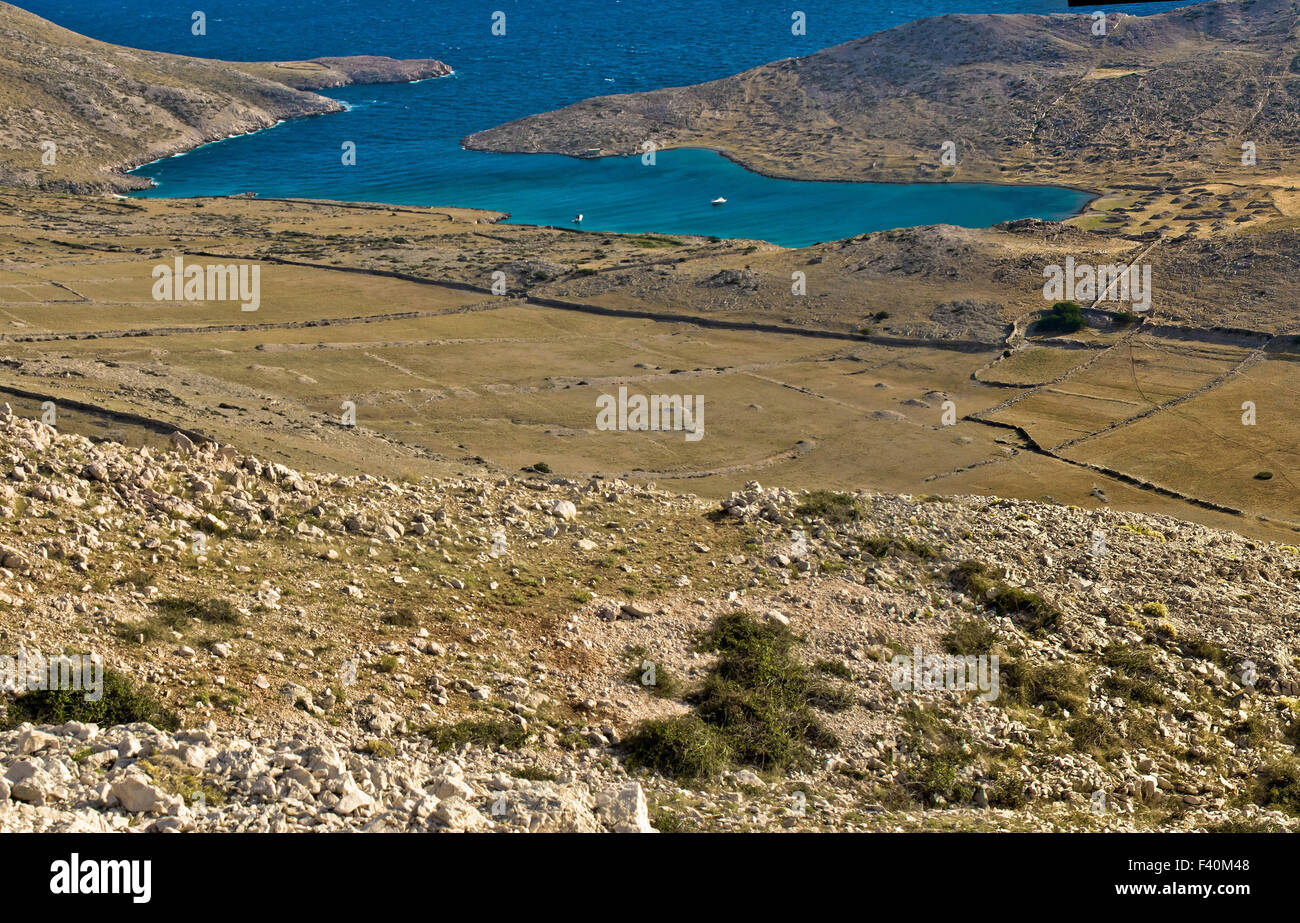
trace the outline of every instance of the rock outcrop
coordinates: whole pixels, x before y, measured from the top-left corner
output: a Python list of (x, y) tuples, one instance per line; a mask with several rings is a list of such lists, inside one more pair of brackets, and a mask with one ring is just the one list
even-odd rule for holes
[[(620, 482), (537, 475), (408, 482), (305, 472), (199, 440), (157, 452), (63, 433), (0, 406), (0, 668), (55, 652), (102, 657), (104, 701), (134, 721), (100, 724), (94, 702), (60, 699), (83, 715), (53, 722), (43, 694), (13, 682), (0, 704), (0, 830), (447, 830), (558, 831), (921, 829), (935, 822), (960, 829), (1295, 829), (1298, 824), (1300, 551), (1168, 518), (991, 498), (788, 491), (752, 483), (719, 505)], [(804, 718), (820, 728), (795, 750), (760, 758), (732, 748), (698, 774), (643, 746), (647, 729), (662, 721), (718, 721), (696, 706), (716, 661), (702, 633), (741, 613), (757, 631), (788, 632), (797, 660), (820, 677)], [(989, 685), (947, 682), (909, 658), (998, 656)]]

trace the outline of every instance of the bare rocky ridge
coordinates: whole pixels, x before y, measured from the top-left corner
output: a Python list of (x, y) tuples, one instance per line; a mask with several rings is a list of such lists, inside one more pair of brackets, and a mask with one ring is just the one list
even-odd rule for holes
[(298, 89), (309, 90), (330, 88), (356, 84), (379, 84), (417, 81), (449, 75), (453, 71), (445, 63), (432, 59), (401, 60), (383, 56), (358, 55), (341, 57), (323, 57), (300, 62), (275, 62), (261, 63), (227, 62), (231, 67), (281, 82)]
[[(437, 60), (400, 61), (372, 56), (318, 59), (306, 62), (248, 63), (224, 62), (125, 48), (83, 37), (11, 5), (0, 3), (0, 97), (4, 103), (0, 119), (0, 184), (87, 193), (143, 188), (147, 180), (122, 175), (120, 171), (215, 140), (270, 127), (280, 120), (340, 111), (339, 102), (306, 91), (349, 84), (407, 81), (449, 74), (451, 68)], [(55, 164), (43, 163), (44, 141), (57, 145)]]
[[(528, 476), (400, 482), (302, 472), (178, 435), (168, 453), (91, 442), (0, 409), (0, 652), (96, 652), (175, 717), (178, 729), (26, 721), (0, 735), (0, 830), (803, 830), (1297, 829), (1300, 551), (1166, 518), (988, 498), (799, 494), (752, 484), (719, 505), (614, 481)], [(762, 767), (739, 760), (703, 778), (679, 778), (633, 765), (642, 722), (692, 714), (692, 696), (716, 660), (696, 647), (702, 631), (739, 612), (796, 631), (798, 658), (833, 684), (838, 705), (815, 709), (824, 731), (806, 764)], [(914, 652), (1001, 653), (1001, 693), (989, 702), (971, 690), (898, 690), (889, 658)], [(644, 685), (646, 662), (657, 664), (664, 687)]]
[[(773, 175), (801, 179), (884, 180), (992, 179), (1113, 185), (1195, 173), (1274, 174), (1300, 147), (1297, 10), (1293, 0), (1219, 1), (1148, 16), (1109, 14), (1106, 36), (1093, 36), (1091, 15), (948, 15), (912, 22), (803, 57), (775, 62), (700, 85), (596, 98), (471, 135), (463, 142), (471, 149), (522, 152), (631, 154), (646, 140), (663, 147), (713, 147), (748, 167)], [(1256, 142), (1261, 168), (1242, 171), (1241, 142)], [(958, 166), (942, 166), (939, 146), (948, 139), (958, 147)]]

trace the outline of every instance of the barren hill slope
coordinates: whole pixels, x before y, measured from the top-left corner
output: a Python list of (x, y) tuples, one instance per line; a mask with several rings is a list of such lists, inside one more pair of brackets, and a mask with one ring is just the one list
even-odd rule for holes
[[(86, 38), (11, 5), (0, 2), (0, 184), (83, 192), (138, 188), (146, 181), (120, 175), (117, 171), (214, 140), (267, 127), (282, 119), (339, 111), (341, 104), (305, 90), (362, 82), (380, 82), (419, 79), (450, 73), (448, 66), (436, 60), (400, 61), (369, 56), (282, 63), (233, 63), (131, 49)], [(48, 162), (49, 141), (53, 143), (53, 163)]]
[[(1221, 1), (1144, 17), (1110, 14), (1105, 36), (1094, 35), (1089, 15), (948, 15), (913, 22), (802, 57), (779, 61), (701, 85), (598, 98), (473, 134), (464, 142), (473, 149), (578, 154), (593, 148), (628, 154), (648, 139), (664, 146), (715, 147), (749, 167), (778, 176), (843, 180), (945, 178), (1055, 178), (1076, 182), (1095, 175), (1131, 177), (1175, 165), (1241, 169), (1241, 142), (1255, 141), (1261, 165), (1300, 148), (1300, 77), (1292, 67), (1299, 51), (1297, 8), (1291, 0)], [(940, 164), (940, 147), (947, 140), (957, 145), (958, 169)]]
[[(94, 442), (15, 415), (0, 405), (0, 656), (100, 655), (108, 671), (102, 700), (23, 687), (0, 694), (0, 830), (964, 830), (1295, 829), (1300, 817), (1299, 549), (1161, 517), (989, 498), (786, 491), (752, 484), (718, 504), (613, 480), (512, 476), (395, 481), (300, 471), (178, 436), (169, 452)], [(907, 659), (921, 656), (996, 657), (975, 687), (916, 683)]]

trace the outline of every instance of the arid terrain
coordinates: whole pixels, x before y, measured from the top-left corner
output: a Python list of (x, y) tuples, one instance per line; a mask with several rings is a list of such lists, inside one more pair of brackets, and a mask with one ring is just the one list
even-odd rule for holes
[[(15, 729), (0, 735), (0, 828), (80, 830), (810, 830), (1295, 829), (1299, 675), (1294, 624), (1300, 551), (1166, 518), (1001, 499), (789, 492), (752, 484), (719, 503), (615, 481), (537, 475), (425, 478), (416, 483), (309, 473), (178, 436), (170, 449), (130, 448), (66, 434), (0, 409), (0, 448), (4, 452), (3, 641), (35, 652), (94, 649), (127, 678), (71, 723), (50, 722), (56, 702), (32, 692), (10, 703)], [(999, 656), (1001, 682), (992, 701), (971, 690), (898, 690), (892, 658), (917, 652)]]
[[(1300, 125), (1294, 113), (1300, 14), (1290, 2), (1209, 3), (1147, 18), (1111, 16), (1099, 37), (1089, 16), (941, 16), (701, 86), (593, 100), (467, 138), (482, 150), (633, 153), (641, 142), (714, 148), (760, 172), (803, 179), (1059, 183), (1097, 192), (1086, 213), (1067, 221), (898, 229), (793, 250), (757, 241), (519, 226), (471, 209), (255, 198), (129, 199), (113, 193), (139, 186), (124, 169), (198, 144), (337, 106), (311, 88), (440, 76), (457, 62), (352, 58), (236, 65), (96, 43), (0, 3), (0, 410), (0, 652), (98, 650), (119, 678), (108, 707), (78, 712), (44, 698), (0, 697), (0, 829), (805, 830), (1295, 830), (1300, 814), (1299, 324), (1290, 290), (1300, 266)], [(1150, 306), (1079, 296), (1083, 327), (1052, 329), (1043, 269), (1070, 264), (1150, 268)], [(1001, 657), (1002, 694), (894, 688), (891, 659), (916, 652)], [(601, 429), (597, 401), (618, 391), (702, 397), (702, 434)], [(260, 303), (154, 298), (154, 270), (176, 262), (259, 267)], [(62, 138), (57, 165), (43, 165), (41, 140)], [(942, 141), (957, 142), (958, 164), (940, 164)]]
[[(1283, 226), (1210, 244), (1192, 237), (1146, 245), (1060, 225), (1025, 222), (984, 231), (940, 227), (883, 233), (794, 251), (748, 242), (609, 235), (497, 225), (480, 212), (246, 200), (113, 201), (0, 195), (6, 354), (0, 385), (21, 412), (36, 414), (47, 399), (60, 408), (67, 427), (132, 440), (178, 428), (327, 470), (392, 475), (507, 470), (544, 462), (557, 473), (625, 477), (719, 497), (757, 477), (788, 485), (996, 495), (1165, 513), (1278, 540), (1294, 534), (1300, 514), (1291, 477), (1300, 447), (1295, 390), (1296, 327), (1283, 283), (1297, 268), (1296, 230)], [(1090, 327), (1067, 336), (1037, 335), (1042, 266), (1067, 259), (1121, 264), (1142, 254), (1158, 278), (1204, 279), (1171, 295), (1158, 290), (1150, 313), (1126, 325), (1115, 310), (1092, 311)], [(178, 257), (191, 261), (257, 261), (262, 267), (263, 304), (253, 313), (227, 303), (154, 302), (149, 271)], [(596, 429), (596, 399), (623, 386), (641, 392), (704, 395), (706, 437), (691, 443), (680, 433), (619, 433)], [(791, 273), (806, 272), (808, 295), (790, 295)], [(491, 292), (494, 271), (509, 280), (505, 296)], [(356, 426), (341, 424), (345, 401), (355, 404)], [(1254, 426), (1242, 423), (1245, 400), (1258, 407)]]
[[(649, 140), (659, 148), (710, 147), (759, 172), (791, 178), (869, 181), (972, 181), (1061, 184), (1128, 193), (1152, 206), (1148, 212), (1125, 203), (1129, 226), (1158, 229), (1177, 187), (1222, 182), (1236, 189), (1293, 184), (1300, 139), (1296, 94), (1300, 89), (1298, 10), (1291, 0), (1205, 3), (1143, 18), (1109, 11), (1103, 32), (1087, 12), (1055, 15), (947, 15), (924, 19), (801, 57), (780, 61), (705, 84), (591, 99), (554, 112), (538, 114), (469, 136), (466, 146), (487, 151), (635, 153)], [(1222, 219), (1250, 218), (1249, 203), (1220, 210)], [(946, 164), (940, 156), (945, 141), (954, 144), (956, 163)], [(1255, 163), (1243, 160), (1244, 142), (1254, 144)]]

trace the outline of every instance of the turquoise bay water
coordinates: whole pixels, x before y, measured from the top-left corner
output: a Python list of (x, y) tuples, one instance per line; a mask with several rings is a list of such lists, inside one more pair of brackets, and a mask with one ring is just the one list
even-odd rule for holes
[[(583, 230), (749, 237), (793, 247), (888, 228), (940, 223), (977, 227), (1020, 217), (1063, 218), (1080, 210), (1088, 194), (1063, 188), (971, 185), (809, 183), (762, 178), (707, 150), (659, 151), (655, 166), (644, 166), (639, 157), (588, 160), (546, 155), (509, 155), (464, 151), (458, 142), (466, 135), (524, 115), (554, 109), (588, 97), (704, 82), (780, 58), (801, 55), (922, 16), (954, 12), (1066, 13), (1065, 0), (917, 0), (908, 4), (861, 0), (810, 0), (795, 5), (807, 14), (807, 36), (791, 35), (789, 10), (746, 0), (493, 0), (342, 0), (324, 5), (314, 0), (215, 0), (203, 3), (208, 34), (192, 35), (189, 9), (160, 9), (155, 0), (28, 0), (22, 5), (66, 27), (106, 41), (156, 50), (232, 60), (286, 60), (355, 53), (440, 58), (456, 69), (455, 76), (411, 84), (340, 88), (327, 94), (349, 105), (348, 112), (287, 122), (265, 131), (216, 143), (138, 169), (158, 185), (142, 195), (170, 197), (254, 192), (263, 197), (308, 197), (418, 205), (477, 207), (509, 212), (512, 222), (563, 226), (581, 212)], [(506, 36), (491, 34), (492, 11), (507, 13)], [(341, 145), (356, 143), (356, 165), (343, 165)], [(1124, 7), (1133, 14), (1166, 10), (1173, 3)]]
[[(890, 228), (941, 223), (978, 227), (1025, 216), (1063, 218), (1075, 213), (1090, 199), (1089, 193), (1054, 187), (1016, 187), (970, 184), (923, 185), (798, 182), (768, 178), (742, 168), (711, 151), (689, 149), (658, 152), (654, 166), (645, 166), (639, 156), (583, 160), (553, 155), (512, 155), (457, 151), (444, 154), (461, 162), (452, 186), (432, 185), (427, 173), (392, 175), (382, 170), (362, 171), (360, 165), (345, 168), (323, 140), (309, 174), (284, 180), (272, 174), (253, 182), (248, 175), (249, 147), (264, 144), (266, 160), (274, 162), (280, 144), (269, 133), (266, 139), (237, 139), (245, 149), (237, 159), (224, 154), (235, 142), (223, 142), (137, 170), (161, 184), (145, 196), (219, 195), (255, 190), (262, 196), (302, 196), (419, 205), (479, 207), (510, 212), (510, 223), (577, 227), (590, 231), (708, 235), (759, 239), (794, 247)], [(353, 170), (343, 195), (338, 176)], [(710, 204), (717, 196), (728, 199), (725, 205)], [(580, 225), (570, 220), (580, 213), (584, 217)]]

